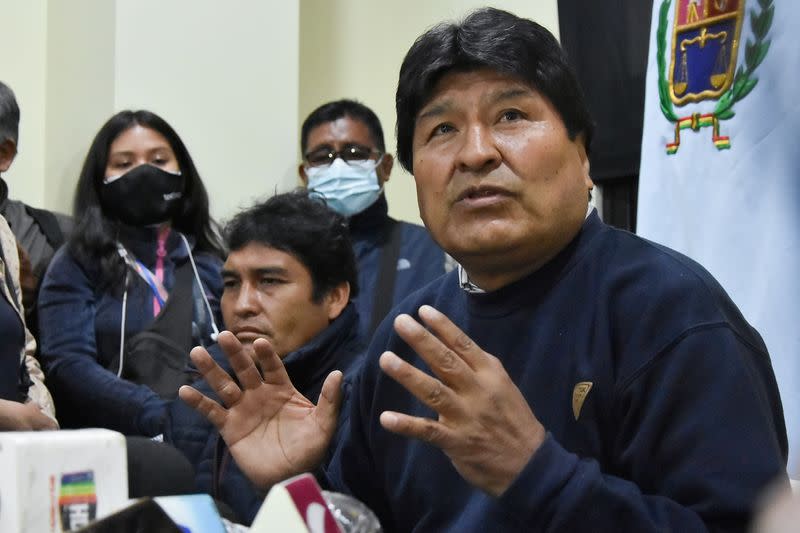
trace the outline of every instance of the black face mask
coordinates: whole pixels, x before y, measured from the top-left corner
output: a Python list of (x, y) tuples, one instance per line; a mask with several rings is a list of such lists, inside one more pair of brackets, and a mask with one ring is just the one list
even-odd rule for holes
[(141, 227), (163, 223), (169, 220), (181, 210), (183, 197), (184, 179), (182, 175), (168, 172), (149, 164), (143, 164), (132, 169), (113, 181), (102, 185), (100, 193), (101, 204), (107, 215), (129, 225)]

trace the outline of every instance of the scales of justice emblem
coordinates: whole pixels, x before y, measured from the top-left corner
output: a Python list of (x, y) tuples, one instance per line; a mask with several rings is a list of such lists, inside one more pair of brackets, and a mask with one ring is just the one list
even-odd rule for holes
[[(746, 97), (755, 87), (758, 81), (755, 72), (766, 56), (771, 42), (767, 39), (774, 15), (773, 0), (675, 0), (671, 36), (669, 63), (667, 67), (667, 32), (669, 25), (669, 12), (674, 0), (661, 0), (657, 33), (657, 61), (660, 108), (666, 119), (674, 124), (674, 140), (666, 145), (666, 152), (671, 155), (678, 152), (681, 130), (688, 129), (697, 132), (702, 128), (711, 127), (713, 144), (720, 150), (731, 148), (730, 137), (720, 134), (720, 122), (734, 117), (734, 104)], [(747, 40), (742, 64), (737, 65), (741, 32), (747, 3), (753, 5), (749, 12), (752, 37)], [(700, 102), (717, 101), (712, 111), (694, 111)], [(688, 112), (679, 114), (675, 107), (687, 108)]]

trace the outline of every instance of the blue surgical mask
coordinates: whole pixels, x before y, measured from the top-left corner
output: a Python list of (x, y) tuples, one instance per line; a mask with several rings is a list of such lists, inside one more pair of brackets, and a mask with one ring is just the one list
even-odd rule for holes
[(376, 169), (381, 160), (375, 161), (370, 160), (345, 162), (340, 158), (336, 158), (333, 163), (327, 166), (304, 168), (308, 179), (308, 189), (324, 199), (329, 207), (340, 214), (348, 218), (363, 211), (374, 203), (379, 197), (382, 191), (378, 178)]

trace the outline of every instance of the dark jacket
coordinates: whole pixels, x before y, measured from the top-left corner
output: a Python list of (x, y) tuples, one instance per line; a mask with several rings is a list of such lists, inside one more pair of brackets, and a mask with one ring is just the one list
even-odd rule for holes
[[(58, 247), (70, 237), (74, 225), (72, 218), (65, 214), (33, 208), (22, 202), (8, 198), (8, 187), (6, 182), (0, 177), (0, 212), (6, 219), (19, 244), (26, 252), (33, 268), (33, 273), (37, 280), (41, 280), (49, 263)], [(52, 228), (53, 235), (48, 235), (49, 228), (44, 228), (37, 216), (42, 212), (49, 213), (56, 227)], [(45, 214), (41, 216), (49, 216)]]
[(359, 294), (353, 300), (356, 305), (360, 321), (359, 330), (368, 345), (371, 335), (370, 327), (372, 323), (376, 299), (385, 300), (385, 294), (377, 294), (379, 273), (382, 254), (387, 250), (390, 227), (395, 224), (400, 224), (400, 248), (396, 268), (396, 277), (390, 304), (385, 309), (390, 309), (410, 294), (445, 273), (446, 255), (432, 239), (424, 227), (409, 223), (396, 221), (388, 216), (388, 206), (385, 198), (382, 194), (375, 203), (363, 212), (352, 217), (348, 222), (358, 267)]
[[(169, 408), (169, 427), (164, 438), (184, 453), (196, 469), (197, 488), (201, 491), (208, 493), (230, 506), (237, 515), (241, 523), (250, 525), (263, 501), (265, 494), (255, 488), (237, 466), (215, 428), (201, 415), (180, 401), (174, 401)], [(341, 314), (324, 330), (304, 346), (288, 355), (282, 360), (294, 386), (305, 396), (316, 404), (324, 380), (330, 372), (337, 369), (343, 371), (345, 378), (344, 385), (345, 399), (361, 361), (364, 347), (360, 340), (357, 330), (358, 318), (356, 310), (352, 303), (347, 305)], [(217, 344), (208, 349), (215, 361), (232, 374), (231, 368)], [(217, 399), (216, 395), (204, 380), (192, 385), (208, 396)], [(343, 415), (339, 422), (340, 429), (346, 418), (346, 409), (342, 409)]]
[[(122, 299), (122, 287), (104, 288), (100, 286), (98, 264), (82, 265), (71, 255), (66, 247), (62, 247), (54, 257), (43, 281), (39, 297), (40, 339), (41, 359), (58, 409), (60, 422), (66, 427), (105, 427), (130, 435), (154, 436), (162, 431), (165, 402), (149, 388), (116, 377), (116, 368), (109, 368), (119, 352)], [(206, 253), (195, 253), (194, 257), (203, 286), (201, 290), (193, 280), (193, 297), (195, 342), (208, 345), (211, 331), (209, 316), (199, 293), (203, 289), (209, 299), (216, 322), (220, 325), (219, 300), (222, 290), (221, 259)], [(130, 274), (124, 335), (128, 339), (149, 326), (153, 320), (153, 292), (138, 275)], [(148, 228), (127, 231), (120, 239), (127, 249), (153, 271), (156, 260), (156, 230)], [(175, 281), (175, 268), (189, 261), (187, 250), (177, 232), (172, 231), (166, 242), (167, 255), (164, 264), (164, 286), (171, 291)]]
[(442, 311), (483, 350), (498, 357), (548, 433), (544, 443), (501, 497), (492, 497), (466, 482), (439, 448), (383, 430), (378, 418), (385, 409), (433, 419), (436, 414), (381, 371), (377, 361), (383, 350), (390, 350), (422, 370), (431, 370), (392, 330), (388, 319), (379, 328), (351, 394), (350, 424), (326, 472), (335, 490), (349, 492), (375, 511), (386, 531), (594, 531), (745, 531), (758, 498), (772, 481), (786, 480), (787, 441), (780, 398), (765, 345), (716, 281), (702, 267), (679, 253), (604, 225), (593, 212), (574, 241), (542, 268), (525, 278), (490, 293), (469, 294), (460, 287), (454, 271), (402, 302), (397, 310), (414, 315), (423, 303)]
[(21, 249), (20, 258), (20, 280), (27, 327), (38, 340), (38, 316), (36, 304), (41, 281), (50, 262), (57, 249), (70, 237), (74, 226), (72, 218), (65, 214), (34, 208), (18, 200), (13, 200), (8, 197), (8, 187), (6, 182), (0, 177), (0, 214), (5, 217)]

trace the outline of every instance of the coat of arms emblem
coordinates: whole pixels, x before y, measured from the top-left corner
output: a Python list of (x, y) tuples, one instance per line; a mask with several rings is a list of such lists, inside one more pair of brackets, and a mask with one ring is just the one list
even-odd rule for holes
[[(730, 149), (730, 138), (720, 134), (720, 122), (732, 118), (734, 104), (749, 94), (759, 81), (754, 74), (769, 50), (770, 42), (767, 38), (774, 16), (773, 0), (756, 0), (757, 7), (750, 10), (750, 24), (753, 38), (746, 41), (743, 64), (737, 66), (740, 38), (744, 17), (746, 0), (676, 0), (672, 28), (669, 67), (666, 59), (667, 43), (668, 15), (673, 0), (662, 0), (659, 12), (659, 24), (657, 34), (657, 52), (660, 106), (665, 117), (674, 124), (674, 141), (666, 145), (667, 154), (676, 154), (680, 145), (680, 131), (689, 128), (695, 132), (705, 127), (712, 127), (712, 141), (718, 150)], [(716, 106), (708, 112), (692, 112), (680, 117), (674, 107), (694, 106), (708, 100), (716, 100)]]

